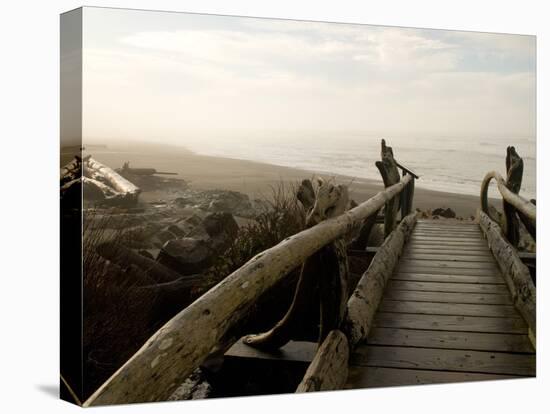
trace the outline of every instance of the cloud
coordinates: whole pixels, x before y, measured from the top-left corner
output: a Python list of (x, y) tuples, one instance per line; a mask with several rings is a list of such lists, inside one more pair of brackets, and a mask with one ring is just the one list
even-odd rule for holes
[(534, 106), (535, 76), (531, 66), (534, 61), (534, 39), (526, 37), (304, 22), (243, 19), (241, 24), (230, 28), (133, 31), (110, 39), (103, 44), (85, 48), (85, 128), (88, 135), (165, 136), (176, 137), (191, 129), (219, 128), (342, 129), (447, 132), (475, 134), (490, 133), (534, 133)]

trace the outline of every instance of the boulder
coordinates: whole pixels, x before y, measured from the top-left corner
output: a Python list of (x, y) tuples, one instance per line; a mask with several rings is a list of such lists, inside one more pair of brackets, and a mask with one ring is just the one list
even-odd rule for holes
[(211, 265), (213, 260), (214, 252), (207, 240), (185, 237), (180, 239), (170, 240), (166, 242), (160, 251), (157, 260), (161, 263), (169, 267), (183, 275), (188, 275), (200, 273)]
[(436, 208), (433, 212), (432, 214), (435, 216), (440, 216), (446, 218), (454, 218), (456, 217), (456, 213), (450, 208), (445, 209), (443, 208)]
[(239, 227), (232, 214), (224, 212), (222, 213), (212, 213), (207, 215), (203, 221), (202, 225), (211, 239), (211, 247), (218, 253), (223, 253), (231, 244), (238, 232)]

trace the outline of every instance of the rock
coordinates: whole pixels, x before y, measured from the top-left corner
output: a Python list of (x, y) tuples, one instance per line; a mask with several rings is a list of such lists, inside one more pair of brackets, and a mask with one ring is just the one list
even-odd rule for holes
[(235, 238), (238, 232), (239, 227), (232, 214), (223, 212), (225, 213), (212, 213), (206, 216), (202, 224), (211, 240), (211, 246), (217, 253), (221, 253), (227, 249)]
[(167, 241), (160, 251), (157, 260), (161, 263), (169, 267), (183, 275), (189, 275), (199, 273), (211, 265), (214, 256), (214, 252), (207, 241), (200, 239), (186, 237), (179, 239)]
[(173, 225), (168, 226), (167, 231), (168, 231), (173, 234), (177, 237), (184, 237), (186, 234), (187, 233), (185, 229), (175, 224), (171, 224)]
[(431, 213), (435, 216), (440, 216), (446, 218), (454, 218), (456, 217), (456, 213), (450, 208), (445, 209), (441, 208), (437, 208)]
[(150, 259), (155, 260), (155, 258), (149, 251), (144, 249), (141, 249), (137, 252), (141, 255), (145, 257)]
[(176, 236), (172, 233), (166, 230), (164, 230), (155, 234), (155, 238), (158, 242), (154, 244), (161, 245), (163, 245), (167, 242), (176, 238)]

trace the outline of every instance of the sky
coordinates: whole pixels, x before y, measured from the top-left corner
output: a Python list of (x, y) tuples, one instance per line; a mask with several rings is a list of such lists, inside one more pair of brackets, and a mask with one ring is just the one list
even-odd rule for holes
[(85, 8), (83, 26), (83, 137), (96, 140), (112, 138), (148, 140), (153, 139), (174, 143), (192, 133), (223, 131), (285, 130), (362, 131), (396, 134), (443, 134), (447, 136), (502, 136), (535, 137), (536, 40), (534, 36), (513, 35), (266, 19), (92, 8)]

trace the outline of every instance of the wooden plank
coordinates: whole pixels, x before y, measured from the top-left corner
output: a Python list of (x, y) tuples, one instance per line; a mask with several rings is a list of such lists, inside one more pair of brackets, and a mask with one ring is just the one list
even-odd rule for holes
[(463, 245), (482, 246), (486, 246), (487, 244), (483, 239), (477, 238), (467, 238), (469, 239), (463, 238), (459, 239), (452, 237), (432, 237), (416, 236), (413, 234), (410, 239), (412, 243), (416, 241), (421, 242), (440, 242), (450, 244)]
[(427, 267), (439, 269), (445, 269), (449, 268), (458, 269), (476, 269), (487, 270), (485, 269), (493, 270), (499, 273), (499, 270), (495, 262), (466, 262), (447, 260), (417, 260), (414, 258), (410, 258), (402, 257), (400, 264), (400, 267), (404, 267), (409, 266), (413, 267), (417, 266), (422, 267)]
[(530, 376), (536, 376), (535, 356), (528, 354), (517, 354), (481, 351), (470, 351), (443, 349), (375, 346), (363, 346), (358, 348), (352, 356), (351, 361), (353, 365), (436, 370), (498, 374)]
[(508, 289), (505, 285), (489, 284), (457, 283), (424, 282), (391, 280), (388, 285), (387, 290), (419, 291), (428, 292), (444, 292), (467, 293), (493, 293), (510, 295)]
[(470, 332), (448, 331), (415, 330), (409, 329), (383, 328), (373, 328), (368, 340), (369, 345), (403, 346), (414, 347), (436, 348), (501, 352), (529, 353), (533, 353), (533, 349), (527, 335), (491, 333), (476, 333)]
[(349, 389), (369, 388), (412, 385), (446, 383), (480, 381), (518, 378), (525, 378), (516, 376), (492, 374), (484, 374), (464, 372), (437, 371), (395, 368), (373, 367), (366, 367), (351, 365), (349, 371), (348, 380), (344, 388)]
[(478, 239), (482, 239), (483, 237), (481, 231), (473, 232), (474, 231), (468, 232), (457, 232), (453, 231), (453, 232), (442, 230), (435, 231), (427, 230), (415, 230), (413, 234), (416, 236), (420, 236), (429, 238), (430, 237), (447, 237), (451, 236), (458, 239), (462, 238), (469, 239), (473, 238)]
[(407, 249), (405, 250), (405, 254), (411, 253), (412, 254), (422, 254), (445, 255), (457, 255), (462, 256), (466, 255), (470, 257), (473, 256), (490, 258), (494, 261), (494, 258), (488, 250), (473, 249), (469, 250), (461, 249), (452, 249), (439, 247), (435, 246), (429, 247), (418, 247), (414, 245), (409, 245)]
[(244, 344), (242, 340), (238, 340), (225, 354), (225, 358), (233, 358), (254, 359), (288, 361), (310, 363), (313, 359), (317, 350), (317, 343), (302, 341), (291, 341), (278, 350), (274, 351), (260, 350)]
[(384, 299), (380, 304), (379, 311), (385, 312), (406, 313), (420, 314), (441, 315), (470, 316), (503, 317), (518, 317), (519, 315), (514, 307), (510, 305), (460, 304), (449, 303), (444, 305), (440, 303), (427, 302), (401, 301), (396, 301)]
[(517, 334), (526, 334), (528, 329), (523, 319), (518, 316), (514, 317), (504, 318), (473, 316), (433, 315), (419, 314), (411, 314), (387, 312), (378, 312), (375, 318), (375, 327), (414, 329), (449, 331), (500, 333)]
[(414, 260), (443, 261), (447, 261), (458, 262), (458, 261), (467, 262), (495, 263), (494, 257), (487, 255), (481, 256), (477, 256), (445, 254), (425, 254), (416, 252), (412, 252), (406, 251), (402, 257), (409, 260), (414, 259)]
[(474, 226), (478, 227), (478, 224), (474, 222), (470, 221), (459, 221), (455, 220), (453, 221), (449, 221), (446, 219), (435, 219), (435, 220), (431, 218), (419, 218), (418, 221), (423, 224), (446, 225), (468, 226)]
[(419, 230), (439, 230), (444, 229), (442, 230), (465, 231), (479, 231), (480, 228), (479, 225), (461, 225), (457, 226), (441, 225), (427, 225), (423, 223), (419, 222), (416, 228)]
[(463, 283), (467, 283), (471, 284), (475, 283), (484, 284), (495, 284), (504, 285), (505, 283), (501, 276), (493, 275), (495, 276), (487, 275), (452, 275), (437, 273), (432, 273), (412, 272), (408, 273), (402, 272), (404, 273), (396, 273), (392, 276), (392, 280), (394, 280), (424, 282), (437, 282), (457, 284)]
[(466, 293), (442, 292), (426, 292), (414, 291), (392, 290), (386, 290), (384, 297), (390, 300), (403, 301), (428, 302), (438, 303), (475, 304), (488, 304), (513, 305), (509, 294)]
[(441, 274), (461, 276), (484, 276), (501, 277), (500, 272), (496, 269), (478, 269), (458, 268), (444, 267), (446, 268), (437, 267), (402, 264), (395, 270), (399, 273), (410, 273), (433, 274)]
[(486, 251), (490, 251), (487, 243), (478, 243), (474, 244), (448, 241), (443, 242), (438, 240), (417, 240), (409, 239), (407, 245), (408, 246), (424, 246), (430, 248), (434, 246), (437, 247), (449, 248), (454, 249), (455, 247), (464, 250)]
[(436, 227), (430, 226), (424, 226), (420, 225), (415, 228), (415, 232), (433, 232), (431, 233), (440, 232), (463, 233), (469, 234), (472, 233), (476, 234), (480, 232), (480, 228), (476, 227), (472, 228), (460, 227), (455, 228), (447, 226)]

